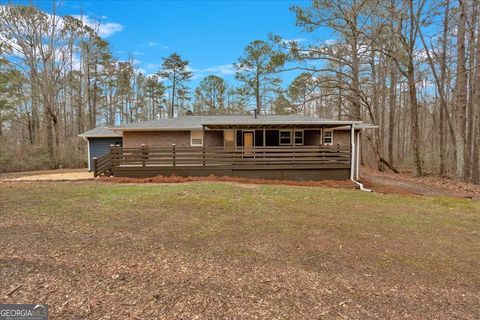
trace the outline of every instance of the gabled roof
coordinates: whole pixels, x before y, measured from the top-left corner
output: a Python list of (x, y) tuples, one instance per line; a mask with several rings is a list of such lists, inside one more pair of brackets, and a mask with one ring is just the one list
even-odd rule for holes
[(91, 138), (95, 137), (99, 138), (103, 137), (107, 138), (108, 137), (122, 137), (122, 134), (120, 133), (115, 132), (106, 127), (102, 126), (100, 126), (85, 132), (84, 132), (78, 136), (80, 137), (87, 138)]
[(296, 115), (259, 115), (255, 117), (252, 115), (219, 115), (217, 116), (186, 116), (175, 118), (171, 118), (133, 123), (126, 124), (115, 127), (110, 127), (111, 130), (120, 131), (158, 130), (189, 130), (202, 129), (203, 126), (208, 127), (229, 126), (252, 125), (259, 126), (266, 125), (270, 126), (279, 125), (322, 125), (339, 126), (363, 123), (360, 121), (344, 121), (325, 119)]

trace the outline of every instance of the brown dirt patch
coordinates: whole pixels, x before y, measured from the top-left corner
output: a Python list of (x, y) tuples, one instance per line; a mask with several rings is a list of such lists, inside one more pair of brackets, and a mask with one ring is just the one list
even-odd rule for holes
[(94, 178), (93, 173), (89, 172), (85, 169), (62, 169), (58, 170), (51, 170), (31, 172), (10, 173), (1, 176), (1, 181), (68, 181), (89, 180)]
[(433, 176), (416, 177), (409, 173), (404, 173), (398, 174), (387, 172), (379, 172), (370, 168), (364, 167), (361, 172), (362, 172), (361, 182), (364, 183), (365, 187), (369, 188), (376, 192), (386, 193), (409, 194), (431, 196), (448, 196), (465, 198), (480, 199), (480, 186), (448, 178)]
[(220, 177), (216, 176), (196, 177), (192, 176), (187, 177), (173, 176), (159, 176), (148, 178), (109, 177), (102, 177), (98, 178), (103, 182), (116, 183), (140, 184), (147, 183), (168, 184), (175, 183), (204, 182), (224, 182), (232, 184), (267, 185), (277, 185), (300, 186), (314, 186), (334, 188), (341, 188), (354, 189), (358, 186), (349, 180), (334, 180), (312, 181), (296, 181), (280, 180), (258, 179), (252, 179), (248, 178), (224, 176)]

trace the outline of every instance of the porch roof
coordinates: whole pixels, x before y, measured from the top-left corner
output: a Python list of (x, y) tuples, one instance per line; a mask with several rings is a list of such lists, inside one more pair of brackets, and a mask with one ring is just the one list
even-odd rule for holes
[(157, 131), (180, 130), (193, 130), (205, 128), (210, 129), (243, 128), (267, 128), (296, 127), (300, 128), (317, 127), (338, 127), (348, 125), (357, 125), (363, 123), (360, 121), (345, 121), (325, 119), (296, 115), (259, 115), (256, 117), (252, 115), (228, 115), (222, 116), (187, 116), (149, 121), (145, 121), (127, 124), (116, 127), (111, 127), (110, 130), (121, 131)]

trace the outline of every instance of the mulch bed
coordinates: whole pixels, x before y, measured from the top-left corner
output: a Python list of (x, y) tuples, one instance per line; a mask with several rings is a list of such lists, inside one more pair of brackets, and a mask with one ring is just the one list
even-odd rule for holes
[(172, 175), (174, 176), (159, 176), (148, 178), (109, 177), (99, 177), (101, 181), (112, 183), (176, 183), (199, 182), (207, 181), (210, 182), (227, 182), (232, 183), (255, 184), (283, 185), (294, 186), (314, 186), (336, 188), (344, 188), (353, 189), (357, 188), (356, 184), (349, 180), (334, 180), (312, 181), (298, 181), (280, 180), (260, 179), (242, 178), (243, 177), (216, 176), (194, 177), (196, 176), (183, 177)]

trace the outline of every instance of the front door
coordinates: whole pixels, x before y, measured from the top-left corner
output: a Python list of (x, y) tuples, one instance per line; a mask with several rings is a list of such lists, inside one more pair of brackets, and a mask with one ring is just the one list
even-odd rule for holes
[(253, 132), (243, 132), (244, 152), (245, 153), (252, 153), (253, 151), (253, 145), (254, 139)]

